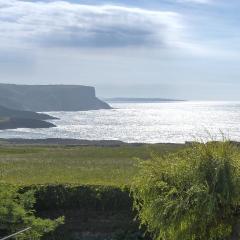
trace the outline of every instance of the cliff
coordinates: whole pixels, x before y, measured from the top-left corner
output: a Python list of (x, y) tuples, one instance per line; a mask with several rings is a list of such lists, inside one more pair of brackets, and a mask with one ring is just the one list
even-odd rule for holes
[(39, 112), (50, 111), (77, 111), (88, 110), (109, 109), (111, 108), (108, 104), (98, 99), (95, 94), (95, 90), (93, 87), (76, 85), (26, 85), (4, 84), (0, 84), (0, 105), (8, 108), (22, 110), (27, 110)]

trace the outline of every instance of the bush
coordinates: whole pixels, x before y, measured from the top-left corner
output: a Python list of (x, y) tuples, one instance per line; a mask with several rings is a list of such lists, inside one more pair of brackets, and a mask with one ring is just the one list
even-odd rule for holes
[(154, 155), (150, 161), (141, 161), (139, 174), (134, 180), (131, 190), (132, 195), (134, 199), (134, 206), (138, 213), (138, 217), (142, 225), (146, 226), (147, 231), (151, 233), (154, 239), (163, 240), (210, 240), (239, 239), (240, 195), (240, 156), (237, 149), (230, 142), (212, 142), (204, 144), (197, 143), (180, 152), (160, 157)]
[(50, 185), (32, 186), (22, 189), (23, 193), (24, 192), (32, 188), (35, 191), (36, 201), (35, 207), (36, 211), (50, 210), (69, 209), (82, 209), (96, 211), (131, 211), (132, 207), (132, 201), (129, 196), (129, 189), (126, 188), (122, 189), (116, 187), (104, 186), (82, 186), (60, 185)]
[(2, 236), (11, 234), (17, 232), (26, 228), (31, 227), (31, 229), (23, 234), (17, 236), (16, 239), (40, 239), (43, 234), (53, 231), (58, 225), (63, 223), (63, 218), (59, 218), (55, 220), (43, 219), (35, 217), (33, 209), (33, 206), (35, 202), (34, 193), (33, 191), (28, 191), (24, 193), (20, 193), (17, 188), (13, 186), (0, 183), (0, 232)]
[[(123, 188), (108, 186), (93, 186), (87, 185), (83, 186), (50, 184), (44, 185), (35, 185), (22, 188), (21, 192), (25, 192), (31, 190), (35, 192), (36, 203), (34, 205), (37, 215), (43, 217), (48, 217), (53, 218), (59, 215), (65, 215), (65, 224), (52, 233), (45, 235), (43, 239), (50, 239), (61, 240), (79, 239), (114, 240), (111, 238), (118, 236), (117, 234), (113, 234), (121, 230), (127, 236), (121, 240), (135, 237), (135, 233), (138, 232), (138, 224), (132, 221), (133, 219), (132, 206), (132, 200), (129, 195), (129, 188), (125, 187)], [(85, 233), (89, 233), (90, 234), (85, 236)]]

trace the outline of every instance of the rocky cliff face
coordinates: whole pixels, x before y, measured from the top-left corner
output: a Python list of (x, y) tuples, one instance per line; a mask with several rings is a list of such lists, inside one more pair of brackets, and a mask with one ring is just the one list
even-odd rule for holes
[(106, 109), (110, 109), (110, 106), (106, 103), (98, 99), (95, 94), (95, 89), (92, 87), (76, 85), (24, 85), (4, 84), (0, 84), (0, 105), (8, 108), (22, 110), (27, 110), (40, 112), (49, 111), (72, 111), (91, 110)]

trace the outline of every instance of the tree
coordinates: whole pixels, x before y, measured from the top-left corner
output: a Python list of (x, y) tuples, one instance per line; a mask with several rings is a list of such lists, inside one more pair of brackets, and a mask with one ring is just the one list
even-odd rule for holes
[(138, 211), (137, 215), (141, 224), (145, 226), (152, 235), (154, 239), (161, 240), (211, 240), (240, 239), (239, 233), (240, 229), (240, 157), (238, 149), (228, 142), (223, 142), (197, 143), (188, 148), (176, 153), (170, 154), (163, 156), (153, 156), (151, 160), (147, 161), (141, 161), (139, 165), (139, 173), (133, 182), (131, 191), (134, 201), (134, 208)]
[(28, 191), (24, 193), (19, 193), (18, 188), (8, 184), (0, 183), (0, 232), (1, 236), (11, 234), (28, 227), (31, 227), (31, 229), (23, 234), (16, 237), (16, 239), (33, 239), (31, 240), (39, 239), (44, 234), (54, 230), (58, 225), (63, 223), (64, 219), (61, 217), (55, 220), (43, 219), (35, 217), (33, 207), (35, 202), (34, 193), (33, 191)]

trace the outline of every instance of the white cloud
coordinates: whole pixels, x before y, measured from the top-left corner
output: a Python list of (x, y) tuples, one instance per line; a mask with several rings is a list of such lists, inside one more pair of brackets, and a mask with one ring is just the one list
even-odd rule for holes
[(213, 0), (177, 0), (178, 2), (185, 3), (191, 3), (204, 4), (208, 4), (212, 3)]
[(71, 47), (114, 47), (137, 46), (160, 46), (164, 47), (173, 46), (178, 46), (179, 42), (183, 42), (183, 32), (184, 24), (181, 16), (175, 12), (167, 11), (152, 11), (139, 8), (134, 8), (110, 5), (105, 5), (99, 6), (75, 4), (63, 1), (51, 2), (31, 2), (12, 0), (0, 0), (0, 45), (21, 46), (33, 46), (38, 45), (42, 46)]

